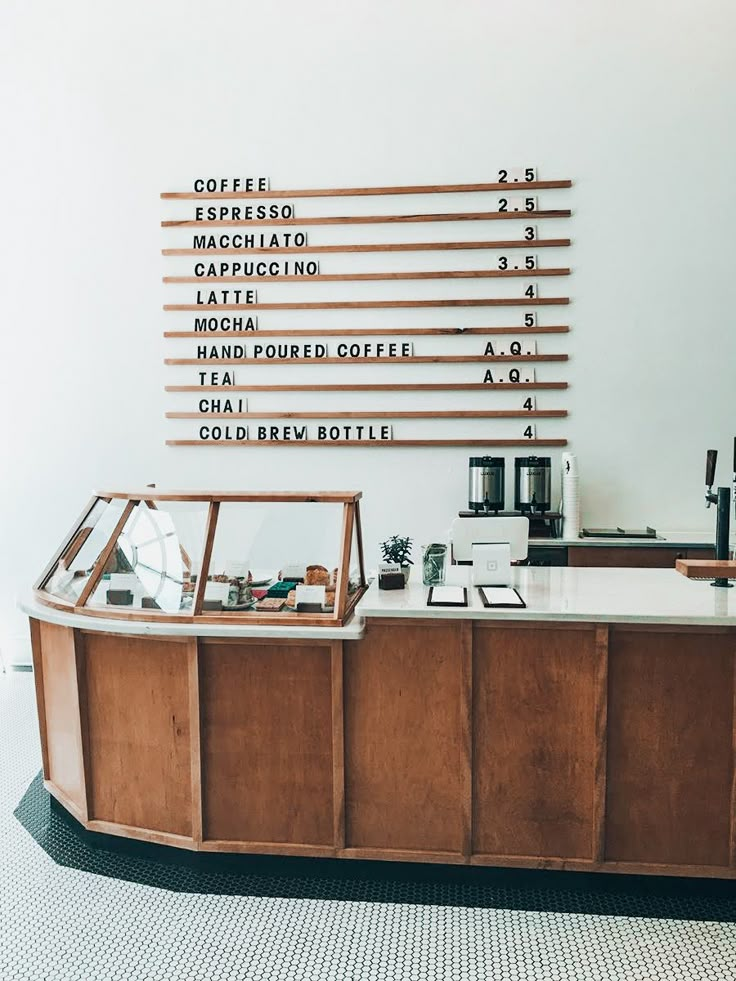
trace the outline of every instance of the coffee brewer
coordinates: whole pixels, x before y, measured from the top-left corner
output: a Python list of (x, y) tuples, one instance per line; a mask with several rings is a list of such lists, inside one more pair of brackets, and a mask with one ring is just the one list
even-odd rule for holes
[(486, 513), (503, 511), (505, 503), (505, 460), (501, 457), (469, 457), (468, 507), (470, 511), (478, 513)]
[(530, 457), (516, 457), (515, 462), (515, 509), (523, 514), (540, 513), (551, 511), (551, 457)]
[(515, 459), (515, 511), (505, 511), (505, 460), (501, 457), (469, 457), (468, 510), (458, 512), (460, 517), (499, 515), (507, 517), (521, 515), (528, 516), (531, 536), (541, 538), (554, 538), (559, 536), (561, 515), (551, 510), (551, 459), (547, 457), (524, 457)]

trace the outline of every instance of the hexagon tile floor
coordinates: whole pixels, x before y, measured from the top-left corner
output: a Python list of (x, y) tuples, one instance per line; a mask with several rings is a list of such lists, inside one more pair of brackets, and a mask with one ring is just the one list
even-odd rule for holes
[(90, 847), (48, 809), (48, 798), (37, 777), (40, 764), (32, 674), (0, 675), (0, 981), (283, 981), (655, 981), (733, 981), (736, 975), (736, 884), (588, 877), (559, 873), (515, 873), (481, 870), (487, 875), (467, 878), (438, 871), (341, 867), (304, 862), (271, 864), (267, 861), (218, 871), (189, 868), (135, 854), (121, 856)]

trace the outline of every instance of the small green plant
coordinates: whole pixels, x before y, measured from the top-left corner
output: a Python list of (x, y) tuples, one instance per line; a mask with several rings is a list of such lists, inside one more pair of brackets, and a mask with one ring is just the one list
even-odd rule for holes
[(412, 539), (408, 537), (402, 537), (394, 535), (380, 544), (384, 562), (397, 563), (403, 567), (414, 564), (411, 558)]

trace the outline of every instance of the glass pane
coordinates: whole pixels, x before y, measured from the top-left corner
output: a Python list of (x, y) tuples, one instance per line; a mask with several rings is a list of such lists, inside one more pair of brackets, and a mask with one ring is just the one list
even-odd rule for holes
[(342, 521), (342, 504), (318, 503), (225, 503), (221, 504), (205, 592), (203, 613), (224, 611), (253, 612), (259, 614), (295, 612), (297, 583), (324, 587), (324, 602), (316, 600), (316, 607), (304, 612), (331, 612), (334, 605), (334, 586), (339, 558)]
[(349, 553), (346, 559), (346, 565), (348, 576), (346, 602), (346, 606), (350, 605), (351, 599), (364, 583), (361, 571), (360, 554), (358, 546), (358, 532), (357, 523), (354, 516), (352, 535), (349, 545)]
[(354, 521), (349, 562), (349, 573), (348, 596), (357, 591), (361, 586), (365, 584), (363, 577), (364, 573), (361, 569), (360, 554), (358, 542), (358, 528), (357, 521)]
[(43, 587), (46, 592), (68, 602), (76, 603), (96, 563), (101, 552), (110, 539), (127, 502), (120, 500), (105, 501), (99, 498), (80, 527)]
[(129, 517), (104, 570), (103, 576), (89, 601), (90, 606), (158, 610), (173, 614), (191, 611), (197, 574), (200, 570), (208, 506), (206, 502), (167, 502), (141, 501)]

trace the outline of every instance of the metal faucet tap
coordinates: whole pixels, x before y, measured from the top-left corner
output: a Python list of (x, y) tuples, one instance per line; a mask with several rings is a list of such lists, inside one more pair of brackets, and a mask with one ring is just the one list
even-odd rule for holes
[(706, 489), (705, 496), (706, 504), (706, 508), (710, 508), (711, 504), (717, 503), (717, 495), (713, 494), (712, 489), (715, 479), (718, 450), (709, 449), (707, 452), (706, 463), (706, 475), (705, 479)]

